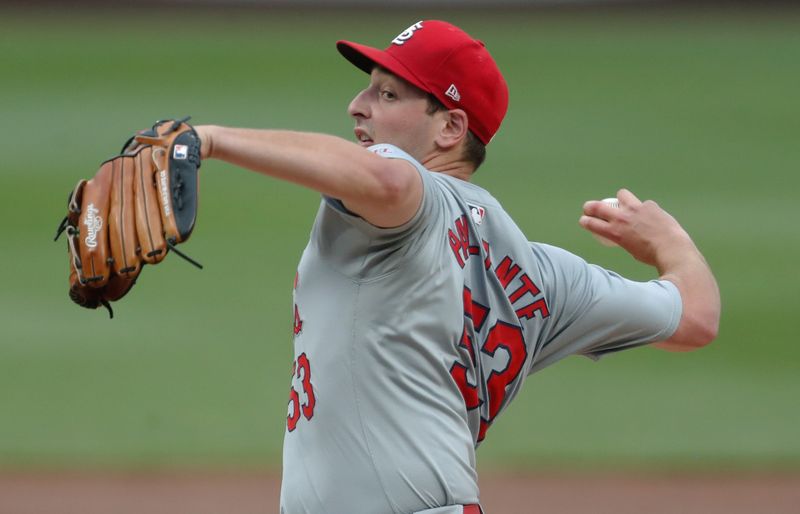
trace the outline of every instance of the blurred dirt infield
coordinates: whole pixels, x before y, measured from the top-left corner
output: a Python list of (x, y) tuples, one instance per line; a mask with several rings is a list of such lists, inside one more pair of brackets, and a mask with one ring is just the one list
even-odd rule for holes
[[(736, 476), (691, 475), (661, 476), (554, 475), (536, 474), (521, 476), (490, 475), (481, 480), (483, 504), (487, 514), (667, 514), (786, 514), (800, 512), (800, 474)], [(251, 473), (100, 474), (74, 473), (0, 473), (0, 514), (278, 514), (277, 501), (280, 487), (277, 475)]]

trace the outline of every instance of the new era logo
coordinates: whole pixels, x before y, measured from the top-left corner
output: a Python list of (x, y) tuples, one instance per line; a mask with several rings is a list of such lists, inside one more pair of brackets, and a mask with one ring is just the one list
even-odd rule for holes
[(459, 102), (461, 98), (461, 96), (459, 92), (454, 84), (451, 84), (445, 93), (445, 95), (453, 99), (454, 101)]

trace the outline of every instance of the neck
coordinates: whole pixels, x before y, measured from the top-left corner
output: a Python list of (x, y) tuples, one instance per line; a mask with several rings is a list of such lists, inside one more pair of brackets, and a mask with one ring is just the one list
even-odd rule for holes
[(448, 153), (444, 154), (438, 153), (429, 156), (420, 162), (425, 168), (431, 171), (445, 174), (468, 182), (470, 181), (474, 170), (472, 164), (460, 158), (455, 158), (452, 154)]

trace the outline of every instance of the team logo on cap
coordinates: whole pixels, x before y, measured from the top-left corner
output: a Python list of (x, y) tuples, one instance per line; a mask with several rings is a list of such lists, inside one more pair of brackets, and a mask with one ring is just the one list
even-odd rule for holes
[(422, 28), (422, 21), (419, 21), (400, 33), (397, 37), (392, 40), (392, 43), (401, 46), (414, 35), (415, 31)]
[(451, 84), (445, 93), (445, 95), (453, 99), (454, 101), (459, 102), (461, 98), (461, 96), (458, 90), (454, 84)]

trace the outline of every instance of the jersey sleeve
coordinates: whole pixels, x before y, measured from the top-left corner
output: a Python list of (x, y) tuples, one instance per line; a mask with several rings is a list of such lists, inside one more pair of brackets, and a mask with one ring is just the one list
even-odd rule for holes
[(423, 194), (420, 206), (414, 216), (404, 224), (396, 227), (387, 228), (375, 226), (355, 213), (348, 210), (341, 200), (330, 197), (323, 196), (327, 206), (335, 210), (344, 221), (366, 235), (386, 241), (396, 239), (401, 239), (403, 235), (412, 232), (432, 217), (435, 206), (433, 190), (436, 186), (428, 170), (407, 153), (392, 145), (386, 144), (378, 144), (368, 149), (381, 157), (406, 160), (415, 167), (421, 177), (423, 186)]
[(552, 314), (549, 326), (541, 334), (540, 351), (529, 373), (537, 371), (569, 355), (578, 354), (594, 358), (610, 353), (668, 339), (677, 329), (682, 313), (682, 303), (678, 289), (672, 282), (664, 280), (640, 282), (630, 280), (596, 265), (592, 265), (570, 252), (545, 244), (531, 243), (531, 248), (539, 264), (546, 295), (549, 299)]
[(327, 265), (354, 280), (367, 280), (397, 272), (410, 262), (434, 255), (439, 247), (445, 244), (444, 239), (435, 237), (436, 227), (441, 224), (445, 207), (443, 193), (432, 173), (402, 151), (390, 145), (376, 145), (369, 149), (384, 157), (404, 159), (414, 165), (420, 175), (423, 185), (423, 195), (419, 209), (409, 221), (398, 227), (384, 228), (376, 226), (351, 211), (338, 199), (324, 196), (311, 234), (310, 243), (314, 251), (319, 252)]

